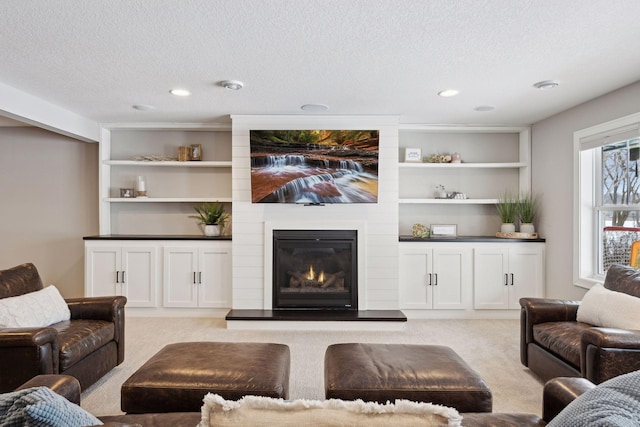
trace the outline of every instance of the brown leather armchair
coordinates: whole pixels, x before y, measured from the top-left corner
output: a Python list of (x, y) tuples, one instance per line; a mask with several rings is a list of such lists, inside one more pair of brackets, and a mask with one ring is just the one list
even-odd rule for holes
[[(583, 377), (597, 384), (613, 377), (640, 369), (640, 331), (598, 327), (577, 321), (576, 317), (580, 302), (554, 299), (522, 298), (520, 302), (521, 308), (521, 363), (526, 366), (544, 381), (557, 377)], [(612, 265), (607, 272), (604, 285), (608, 289), (640, 298), (640, 270), (625, 265)]]
[[(77, 378), (83, 390), (91, 385), (124, 360), (124, 307), (127, 299), (122, 296), (108, 297), (78, 298), (66, 300), (71, 313), (71, 319), (40, 328), (0, 328), (0, 392), (11, 391), (34, 376), (41, 374), (66, 374)], [(25, 294), (43, 289), (43, 284), (35, 265), (27, 263), (0, 272), (0, 299)]]

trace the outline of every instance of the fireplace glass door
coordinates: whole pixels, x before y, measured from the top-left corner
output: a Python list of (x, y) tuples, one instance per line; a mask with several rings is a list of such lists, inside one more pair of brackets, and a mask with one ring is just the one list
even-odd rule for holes
[(273, 309), (357, 310), (357, 230), (273, 230)]

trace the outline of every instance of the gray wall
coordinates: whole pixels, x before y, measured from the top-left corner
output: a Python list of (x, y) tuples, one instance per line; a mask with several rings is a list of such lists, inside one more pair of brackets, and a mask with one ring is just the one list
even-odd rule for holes
[(539, 195), (542, 203), (542, 212), (538, 227), (539, 232), (547, 240), (546, 265), (546, 292), (548, 297), (559, 298), (581, 299), (586, 291), (573, 285), (573, 183), (574, 176), (573, 163), (573, 132), (582, 129), (631, 114), (640, 112), (640, 81), (626, 87), (597, 98), (566, 111), (534, 124), (532, 128), (532, 191)]
[(45, 284), (55, 284), (64, 297), (78, 297), (84, 295), (84, 248), (82, 236), (98, 233), (98, 144), (87, 143), (34, 127), (0, 127), (0, 270), (25, 262), (34, 262)]

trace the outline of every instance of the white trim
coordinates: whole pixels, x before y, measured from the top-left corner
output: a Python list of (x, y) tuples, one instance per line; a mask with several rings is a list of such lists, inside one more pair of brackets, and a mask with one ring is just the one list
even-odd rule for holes
[(102, 128), (113, 130), (124, 130), (128, 129), (135, 130), (173, 130), (210, 131), (214, 130), (227, 131), (231, 131), (231, 124), (225, 123), (185, 123), (173, 122), (169, 123), (163, 122), (157, 122), (119, 123), (116, 122), (112, 123), (101, 123)]
[(598, 273), (596, 245), (600, 245), (594, 234), (596, 218), (594, 210), (598, 196), (593, 184), (594, 180), (594, 166), (597, 162), (597, 157), (593, 150), (593, 140), (595, 136), (604, 134), (623, 128), (627, 128), (640, 122), (640, 112), (629, 115), (574, 132), (573, 143), (574, 180), (573, 203), (573, 281), (575, 286), (590, 289), (595, 283), (603, 283), (604, 277)]
[(7, 85), (0, 83), (0, 113), (9, 118), (86, 142), (98, 142), (100, 135), (99, 123), (37, 97)]

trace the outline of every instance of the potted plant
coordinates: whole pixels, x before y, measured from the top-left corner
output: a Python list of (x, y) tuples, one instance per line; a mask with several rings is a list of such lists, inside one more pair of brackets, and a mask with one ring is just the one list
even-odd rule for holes
[(537, 211), (537, 199), (529, 192), (521, 194), (519, 201), (518, 208), (518, 215), (520, 222), (520, 231), (524, 233), (534, 234), (535, 228), (533, 223), (536, 217)]
[(510, 233), (515, 232), (515, 223), (518, 213), (518, 203), (519, 205), (518, 197), (506, 192), (499, 198), (496, 207), (502, 223), (501, 228), (501, 232), (506, 233)]
[(218, 236), (221, 234), (221, 230), (229, 216), (229, 214), (225, 212), (224, 205), (217, 201), (212, 203), (206, 202), (199, 206), (193, 206), (198, 215), (189, 216), (197, 219), (204, 225), (204, 234), (207, 236)]

